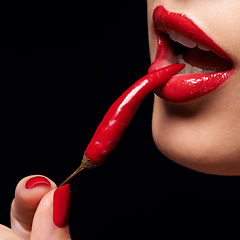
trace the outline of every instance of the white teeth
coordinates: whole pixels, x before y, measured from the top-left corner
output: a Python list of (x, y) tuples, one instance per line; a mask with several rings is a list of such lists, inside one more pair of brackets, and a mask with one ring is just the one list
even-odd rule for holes
[(215, 73), (217, 71), (209, 70), (204, 70), (204, 73)]
[(188, 73), (192, 73), (193, 68), (189, 63), (185, 63), (185, 74)]
[(204, 71), (204, 70), (196, 67), (192, 67), (192, 73), (196, 73), (195, 74), (199, 73), (203, 73)]
[(197, 46), (198, 46), (198, 48), (204, 51), (210, 51), (209, 49), (201, 45), (199, 45), (196, 43), (188, 39), (183, 36), (172, 30), (167, 30), (167, 34), (168, 33), (170, 38), (174, 41), (180, 43), (180, 44), (189, 48), (193, 48)]
[(172, 40), (181, 44), (189, 48), (193, 48), (197, 46), (197, 43), (195, 43), (192, 41), (188, 39), (183, 36), (172, 30), (167, 30), (167, 32)]
[[(197, 46), (200, 49), (204, 51), (210, 51), (207, 47), (200, 45), (188, 39), (183, 36), (172, 30), (167, 30), (167, 32), (172, 40), (181, 44), (189, 48), (193, 48)], [(208, 73), (212, 73), (216, 72), (212, 70), (207, 70), (199, 68), (188, 63), (183, 59), (183, 55), (179, 54), (177, 57), (177, 63), (182, 63), (186, 65), (180, 73), (181, 74), (191, 74)]]
[(179, 73), (182, 74), (191, 74), (206, 73), (212, 73), (216, 72), (212, 70), (207, 70), (192, 66), (192, 65), (188, 63), (184, 60), (182, 55), (178, 55), (177, 59), (177, 63), (181, 63), (185, 64), (185, 66), (181, 72)]
[(177, 42), (189, 48), (193, 48), (197, 46), (197, 43), (194, 42), (186, 38), (181, 35), (178, 35)]
[(167, 34), (168, 33), (170, 38), (174, 41), (177, 42), (177, 39), (179, 35), (178, 33), (172, 30), (167, 30)]
[(177, 58), (177, 63), (181, 64), (180, 63), (186, 64), (184, 63), (186, 63), (183, 58), (183, 55), (178, 55)]
[(209, 49), (201, 45), (198, 45), (198, 48), (204, 51), (211, 51)]

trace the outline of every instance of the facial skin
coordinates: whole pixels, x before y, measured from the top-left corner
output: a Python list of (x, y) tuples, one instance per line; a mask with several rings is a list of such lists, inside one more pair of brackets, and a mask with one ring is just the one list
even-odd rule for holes
[(227, 175), (240, 175), (240, 70), (239, 66), (240, 60), (240, 1), (234, 0), (148, 0), (148, 13), (149, 41), (151, 61), (154, 61), (157, 48), (157, 37), (152, 18), (153, 11), (157, 6), (162, 5), (170, 12), (182, 13), (192, 20), (218, 45), (225, 51), (232, 60), (236, 69), (234, 74), (222, 85), (216, 90), (196, 100), (183, 104), (174, 104), (164, 101), (155, 95), (152, 125), (154, 141), (159, 150), (170, 159), (182, 165), (198, 171), (212, 174)]

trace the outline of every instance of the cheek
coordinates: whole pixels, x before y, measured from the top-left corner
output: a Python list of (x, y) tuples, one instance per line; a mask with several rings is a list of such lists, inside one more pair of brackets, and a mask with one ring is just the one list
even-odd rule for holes
[(155, 59), (157, 48), (157, 36), (154, 28), (152, 16), (153, 10), (160, 4), (157, 4), (157, 1), (148, 0), (148, 6), (147, 10), (148, 20), (148, 31), (149, 45), (150, 59), (152, 63)]
[(157, 40), (156, 42), (157, 37), (154, 31), (152, 24), (149, 23), (149, 21), (151, 22), (151, 20), (149, 20), (148, 22), (148, 34), (149, 44), (149, 48), (150, 58), (151, 62), (153, 62), (155, 58), (157, 47)]

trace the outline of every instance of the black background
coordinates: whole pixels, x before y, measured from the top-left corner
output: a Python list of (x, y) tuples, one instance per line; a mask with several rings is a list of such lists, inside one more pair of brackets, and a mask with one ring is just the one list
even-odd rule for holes
[[(12, 6), (2, 10), (6, 11), (1, 20), (0, 73), (0, 119), (1, 197), (0, 222), (9, 226), (9, 211), (16, 184), (23, 177), (33, 174), (44, 174), (59, 184), (79, 165), (84, 151), (103, 115), (114, 100), (135, 81), (146, 74), (150, 63), (148, 49), (146, 2), (137, 0), (130, 0), (123, 2), (84, 1), (77, 5), (52, 5)], [(145, 100), (137, 112), (116, 151), (112, 153), (105, 163), (94, 170), (81, 172), (71, 183), (72, 199), (70, 226), (73, 239), (110, 239), (145, 236), (150, 238), (156, 234), (162, 237), (165, 232), (187, 234), (189, 226), (199, 232), (209, 228), (213, 219), (223, 222), (223, 214), (234, 214), (238, 217), (239, 187), (239, 178), (214, 176), (198, 173), (180, 166), (167, 159), (155, 148), (151, 134), (151, 120), (153, 96), (149, 95)], [(188, 220), (183, 221), (186, 216)]]

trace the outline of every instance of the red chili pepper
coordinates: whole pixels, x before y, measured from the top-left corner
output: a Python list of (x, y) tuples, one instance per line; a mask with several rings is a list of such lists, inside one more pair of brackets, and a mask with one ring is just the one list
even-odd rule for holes
[(62, 185), (69, 181), (70, 179), (80, 171), (85, 168), (89, 169), (97, 166), (101, 164), (106, 158), (115, 148), (118, 144), (125, 130), (129, 124), (134, 114), (145, 97), (151, 92), (168, 81), (171, 77), (181, 71), (185, 65), (183, 64), (174, 64), (156, 71), (151, 72), (136, 82), (119, 97), (111, 106), (105, 115), (103, 119), (99, 125), (86, 150), (81, 165)]

